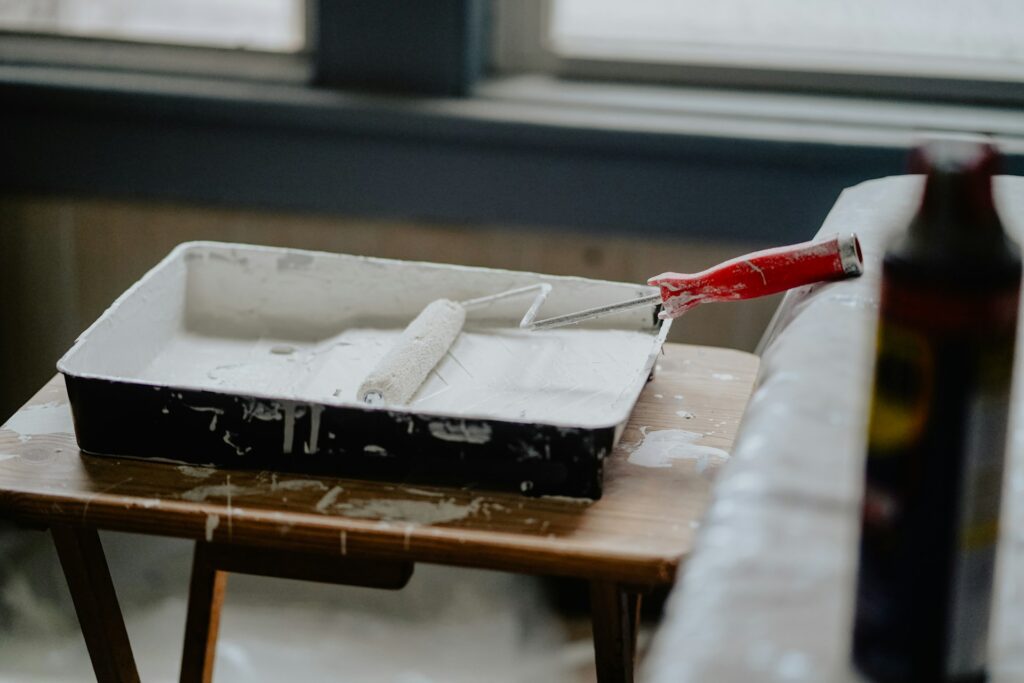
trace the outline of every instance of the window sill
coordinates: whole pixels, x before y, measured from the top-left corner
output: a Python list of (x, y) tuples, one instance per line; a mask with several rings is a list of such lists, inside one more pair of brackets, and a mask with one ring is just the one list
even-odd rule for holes
[(0, 175), (8, 192), (88, 194), (471, 223), (520, 224), (770, 242), (813, 235), (839, 190), (864, 179), (902, 172), (906, 148), (921, 129), (983, 130), (993, 133), (1010, 154), (1010, 168), (1022, 168), (1024, 124), (1014, 112), (947, 105), (899, 104), (845, 99), (571, 82), (535, 77), (491, 79), (467, 99), (393, 97), (314, 88), (288, 78), (277, 82), (9, 64), (0, 65), (0, 92), (11, 154)]

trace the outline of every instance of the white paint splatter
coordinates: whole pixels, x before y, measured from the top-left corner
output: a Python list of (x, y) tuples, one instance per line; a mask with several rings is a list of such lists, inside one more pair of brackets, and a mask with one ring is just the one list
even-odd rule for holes
[(312, 489), (327, 490), (327, 486), (322, 481), (310, 479), (297, 479), (281, 481), (277, 481), (276, 474), (272, 481), (270, 491), (279, 491), (277, 490), (294, 491)]
[(685, 419), (691, 419), (696, 416), (691, 412), (683, 410), (674, 412), (676, 415)]
[(737, 379), (737, 376), (727, 373), (712, 373), (712, 378), (722, 381), (731, 381)]
[(214, 474), (216, 470), (214, 468), (208, 467), (184, 465), (180, 465), (176, 469), (183, 474), (190, 477), (204, 479)]
[(210, 498), (215, 498), (226, 497), (230, 501), (230, 496), (241, 496), (260, 491), (260, 488), (249, 488), (227, 483), (226, 484), (202, 486), (194, 488), (181, 494), (181, 498), (194, 502), (203, 502)]
[(322, 496), (315, 506), (315, 509), (319, 512), (324, 513), (330, 507), (334, 505), (340, 493), (342, 493), (344, 489), (339, 486), (334, 486)]
[(315, 405), (310, 405), (310, 437), (308, 442), (304, 446), (304, 452), (307, 454), (313, 454), (318, 452), (318, 445), (320, 426), (320, 418), (325, 406)]
[(696, 460), (696, 472), (703, 473), (709, 466), (721, 464), (728, 459), (729, 455), (725, 450), (694, 443), (705, 435), (695, 432), (675, 429), (647, 432), (642, 442), (633, 448), (627, 462), (632, 464), (647, 467), (664, 468), (671, 467), (674, 460)]
[(205, 530), (205, 538), (207, 542), (212, 542), (214, 530), (219, 526), (220, 519), (218, 515), (214, 514), (208, 514), (206, 519)]
[(295, 411), (295, 404), (287, 403), (284, 407), (284, 418), (283, 441), (282, 449), (283, 453), (288, 454), (292, 453), (294, 441)]
[(438, 524), (460, 520), (475, 514), (480, 510), (484, 499), (478, 498), (466, 504), (457, 503), (453, 498), (435, 501), (412, 501), (404, 499), (372, 499), (348, 502), (337, 506), (349, 517), (375, 519), (385, 522), (404, 522), (423, 525)]
[(435, 421), (429, 423), (428, 428), (433, 437), (441, 440), (474, 444), (484, 444), (490, 442), (492, 430), (487, 423), (469, 424), (463, 420), (456, 421)]
[(279, 403), (265, 403), (254, 400), (243, 407), (243, 420), (250, 421), (254, 419), (262, 421), (278, 421), (283, 419), (283, 414)]
[(0, 462), (5, 461), (10, 459), (19, 458), (20, 456), (16, 454), (12, 454), (0, 453)]
[(24, 407), (10, 418), (0, 429), (11, 431), (18, 435), (19, 442), (24, 443), (29, 441), (33, 436), (55, 434), (59, 433), (68, 434), (74, 434), (74, 426), (69, 405), (61, 402), (49, 402), (44, 404)]
[(209, 427), (209, 431), (215, 431), (217, 423), (218, 417), (219, 416), (224, 414), (224, 410), (219, 408), (213, 407), (192, 406), (185, 404), (187, 408), (197, 412), (207, 412), (212, 413), (212, 418)]
[(759, 274), (761, 278), (764, 285), (767, 285), (767, 279), (764, 271), (750, 260), (743, 260), (744, 264), (748, 266), (753, 270)]
[(563, 502), (577, 504), (585, 504), (594, 503), (593, 499), (580, 497), (572, 497), (561, 495), (543, 495), (539, 497), (546, 500)]
[(411, 494), (434, 497), (443, 497), (445, 494), (441, 492), (431, 491), (416, 488), (408, 487), (404, 487), (403, 490)]
[(228, 534), (230, 539), (233, 535), (233, 521), (232, 498), (232, 486), (230, 483), (230, 475), (226, 475), (226, 504), (228, 520)]
[(223, 442), (232, 447), (235, 451), (236, 455), (243, 456), (252, 450), (252, 447), (248, 447), (242, 448), (231, 440), (232, 436), (232, 432), (226, 430), (222, 438)]

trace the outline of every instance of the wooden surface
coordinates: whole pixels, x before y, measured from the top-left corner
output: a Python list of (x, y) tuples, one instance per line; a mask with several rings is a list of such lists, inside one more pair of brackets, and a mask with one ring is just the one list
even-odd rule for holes
[(197, 557), (201, 555), (206, 563), (220, 571), (277, 578), (394, 590), (400, 590), (407, 585), (414, 571), (414, 563), (399, 561), (384, 561), (377, 559), (362, 559), (350, 556), (340, 559), (335, 548), (325, 553), (312, 553), (292, 551), (283, 551), (271, 548), (199, 542), (196, 551)]
[(605, 496), (599, 501), (525, 497), (517, 494), (246, 471), (217, 470), (80, 454), (71, 431), (63, 379), (54, 378), (0, 430), (0, 514), (34, 524), (77, 525), (282, 549), (336, 553), (340, 556), (390, 558), (647, 585), (671, 582), (682, 558), (688, 553), (707, 503), (716, 467), (695, 459), (674, 460), (671, 467), (655, 468), (628, 463), (628, 447), (643, 441), (643, 433), (675, 428), (704, 434), (699, 443), (729, 450), (757, 372), (756, 356), (726, 349), (668, 344), (659, 362), (655, 380), (647, 385), (617, 448), (607, 464)]
[(590, 602), (592, 618), (597, 683), (633, 683), (637, 640), (640, 612), (640, 595), (614, 582), (592, 581), (590, 585)]

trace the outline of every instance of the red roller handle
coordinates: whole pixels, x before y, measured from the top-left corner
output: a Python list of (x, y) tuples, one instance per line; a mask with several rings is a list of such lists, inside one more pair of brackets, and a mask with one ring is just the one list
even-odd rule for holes
[(676, 318), (688, 310), (703, 303), (756, 298), (819, 281), (840, 279), (860, 275), (863, 269), (861, 249), (856, 236), (851, 234), (759, 251), (730, 260), (699, 273), (687, 274), (668, 272), (649, 279), (647, 284), (660, 287), (663, 304), (662, 318)]

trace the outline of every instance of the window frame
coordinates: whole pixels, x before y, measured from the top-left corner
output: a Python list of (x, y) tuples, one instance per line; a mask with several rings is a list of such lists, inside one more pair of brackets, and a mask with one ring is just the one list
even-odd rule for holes
[(130, 41), (116, 39), (19, 32), (0, 32), (0, 65), (12, 67), (96, 70), (129, 73), (160, 74), (175, 77), (192, 77), (280, 83), (304, 83), (310, 81), (312, 65), (309, 52), (282, 53)]
[(684, 61), (672, 62), (636, 57), (601, 56), (599, 49), (588, 55), (561, 55), (549, 37), (552, 0), (497, 0), (492, 63), (498, 73), (513, 73), (527, 71), (542, 72), (565, 78), (686, 86), (725, 88), (755, 91), (794, 92), (890, 99), (967, 103), (1010, 107), (1024, 104), (1024, 76), (1015, 79), (992, 74), (987, 76), (973, 63), (945, 60), (942, 69), (935, 68), (937, 60), (892, 56), (877, 60), (877, 71), (858, 70), (854, 64), (824, 52), (811, 61), (822, 66), (811, 68), (799, 65), (790, 55), (759, 51), (759, 57), (772, 63), (766, 66), (749, 66), (749, 54), (727, 48), (692, 49)]
[[(46, 66), (91, 69), (298, 84), (331, 88), (352, 87), (387, 92), (466, 96), (483, 73), (490, 4), (485, 0), (433, 0), (429, 3), (409, 3), (402, 0), (304, 0), (305, 30), (304, 49), (293, 53), (168, 44), (146, 41), (4, 31), (0, 31), (0, 65)], [(401, 44), (399, 49), (382, 41), (381, 36), (396, 36)]]
[[(763, 93), (600, 83), (539, 77), (480, 77), (488, 15), (486, 0), (438, 0), (429, 15), (449, 13), (430, 36), (449, 31), (448, 50), (429, 60), (407, 57), (394, 62), (398, 70), (366, 83), (359, 73), (323, 73), (313, 57), (282, 69), (277, 81), (263, 77), (270, 66), (251, 66), (250, 55), (236, 54), (240, 68), (219, 74), (175, 71), (175, 59), (166, 60), (165, 69), (139, 70), (123, 58), (137, 46), (117, 45), (118, 54), (97, 65), (65, 60), (0, 59), (0, 125), (5, 129), (5, 163), (0, 165), (0, 192), (23, 194), (67, 194), (361, 216), (475, 226), (488, 225), (741, 241), (758, 245), (801, 240), (814, 234), (841, 189), (866, 179), (903, 172), (913, 121), (926, 120), (941, 128), (1008, 132), (1008, 171), (1024, 173), (1024, 126), (1005, 110), (920, 104), (917, 109), (811, 96), (777, 96)], [(352, 10), (376, 28), (354, 27), (368, 49), (388, 50), (388, 41), (379, 38), (408, 0), (310, 0), (311, 47), (344, 34), (325, 32), (322, 9)], [(196, 48), (175, 48), (170, 55), (195, 59)], [(750, 114), (767, 105), (771, 115)], [(816, 122), (800, 113), (814, 110)]]

